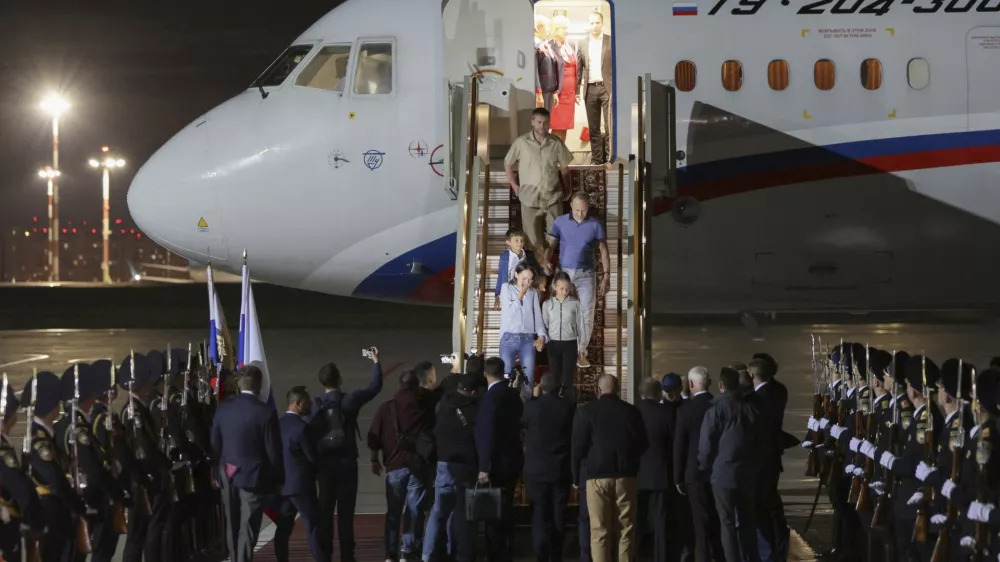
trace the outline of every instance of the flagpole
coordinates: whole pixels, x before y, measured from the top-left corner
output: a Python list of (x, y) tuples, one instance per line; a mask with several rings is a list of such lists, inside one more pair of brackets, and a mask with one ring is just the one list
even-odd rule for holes
[(248, 345), (249, 339), (249, 327), (248, 323), (249, 315), (249, 277), (247, 263), (247, 251), (245, 247), (243, 250), (243, 299), (246, 306), (244, 316), (240, 321), (244, 324), (243, 353), (243, 365), (245, 366), (247, 363), (249, 349)]

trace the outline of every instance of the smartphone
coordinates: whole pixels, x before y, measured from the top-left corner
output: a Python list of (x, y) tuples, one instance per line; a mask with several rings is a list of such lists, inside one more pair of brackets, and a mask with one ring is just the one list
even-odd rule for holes
[(367, 349), (362, 349), (362, 356), (368, 359), (373, 359), (374, 357), (375, 352), (375, 348), (365, 348)]
[(454, 354), (441, 354), (440, 359), (441, 363), (446, 364), (450, 365), (455, 363), (456, 358)]

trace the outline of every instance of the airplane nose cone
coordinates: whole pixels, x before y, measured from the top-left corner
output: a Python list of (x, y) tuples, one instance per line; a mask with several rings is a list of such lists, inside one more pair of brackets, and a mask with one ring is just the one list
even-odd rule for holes
[(209, 121), (199, 120), (182, 130), (148, 160), (137, 173), (128, 191), (127, 202), (131, 216), (147, 236), (166, 248), (191, 260), (202, 263), (212, 260), (226, 262), (229, 258), (213, 185), (213, 172), (209, 146)]

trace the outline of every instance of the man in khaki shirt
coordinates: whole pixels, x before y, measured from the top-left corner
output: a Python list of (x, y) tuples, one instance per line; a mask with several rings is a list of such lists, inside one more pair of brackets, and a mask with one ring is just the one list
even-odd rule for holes
[[(561, 139), (549, 133), (549, 112), (543, 108), (537, 108), (532, 113), (532, 131), (515, 139), (505, 159), (505, 169), (507, 177), (520, 202), (523, 228), (537, 255), (543, 255), (545, 248), (545, 233), (550, 231), (555, 220), (560, 214), (565, 191), (569, 191), (569, 166), (573, 156)], [(515, 177), (515, 165), (519, 174)]]

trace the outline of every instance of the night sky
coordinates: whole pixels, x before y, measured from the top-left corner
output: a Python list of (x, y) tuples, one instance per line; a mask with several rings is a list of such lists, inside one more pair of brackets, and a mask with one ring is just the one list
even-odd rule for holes
[(124, 197), (134, 172), (153, 152), (181, 128), (207, 110), (245, 89), (292, 40), (337, 4), (339, 0), (244, 0), (239, 2), (216, 0), (1, 0), (0, 5), (0, 227), (26, 226), (33, 216), (46, 221), (46, 188), (36, 172), (51, 162), (51, 121), (38, 107), (46, 92), (58, 91), (73, 104), (60, 121), (61, 221), (101, 218), (101, 175), (87, 166), (88, 159), (100, 154), (101, 145), (109, 145), (113, 153), (129, 162), (125, 170), (112, 173), (112, 217), (127, 216)]

